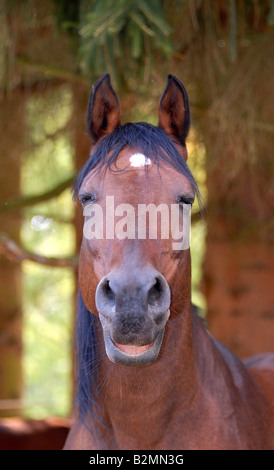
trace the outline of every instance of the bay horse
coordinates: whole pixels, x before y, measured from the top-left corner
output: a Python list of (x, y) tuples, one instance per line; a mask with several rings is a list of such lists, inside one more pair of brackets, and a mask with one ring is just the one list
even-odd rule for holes
[[(137, 226), (129, 215), (143, 205), (154, 204), (156, 208), (174, 205), (178, 207), (179, 229), (184, 223), (184, 209), (189, 208), (199, 193), (196, 182), (186, 164), (187, 155), (186, 140), (190, 125), (190, 116), (188, 96), (184, 86), (175, 75), (168, 75), (166, 87), (158, 105), (159, 124), (155, 126), (145, 123), (129, 123), (121, 126), (119, 100), (111, 84), (110, 76), (106, 73), (93, 86), (89, 100), (87, 120), (89, 132), (93, 139), (90, 156), (75, 182), (75, 194), (84, 208), (85, 222), (79, 264), (79, 294), (76, 333), (76, 368), (77, 388), (74, 421), (64, 449), (181, 450), (194, 449), (273, 449), (273, 399), (272, 392), (274, 355), (264, 355), (248, 360), (246, 364), (211, 336), (191, 305), (191, 264), (189, 247), (174, 250), (174, 242), (169, 229), (168, 236), (150, 235), (147, 228), (146, 236), (137, 236)], [(97, 209), (100, 215), (108, 213), (103, 229), (94, 215)], [(120, 216), (114, 231), (112, 225), (104, 226)], [(154, 229), (160, 229), (160, 216), (154, 222)], [(122, 226), (115, 230), (122, 219)]]

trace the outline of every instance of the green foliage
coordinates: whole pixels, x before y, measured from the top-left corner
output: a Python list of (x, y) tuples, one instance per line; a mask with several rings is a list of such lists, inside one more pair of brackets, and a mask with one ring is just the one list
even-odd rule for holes
[[(71, 346), (75, 281), (74, 272), (68, 268), (52, 268), (25, 261), (22, 265), (24, 326), (23, 331), (24, 353), (23, 365), (24, 371), (24, 414), (32, 418), (43, 418), (49, 415), (67, 416), (70, 412), (72, 391), (72, 355)], [(73, 151), (69, 132), (68, 132), (72, 110), (72, 95), (69, 86), (61, 86), (29, 98), (25, 116), (29, 139), (29, 149), (22, 157), (21, 182), (22, 195), (36, 194), (47, 190), (74, 172)], [(21, 232), (21, 237), (24, 247), (32, 252), (46, 256), (60, 258), (73, 255), (75, 248), (75, 231), (73, 223), (74, 209), (71, 192), (68, 188), (57, 197), (50, 200), (25, 209)]]
[(53, 0), (56, 7), (56, 16), (58, 28), (66, 28), (67, 33), (73, 32), (77, 25), (78, 25), (80, 13), (81, 4), (81, 0)]
[(82, 45), (81, 49), (82, 67), (85, 71), (93, 76), (98, 76), (106, 71), (110, 71), (115, 81), (119, 81), (118, 72), (126, 74), (126, 69), (142, 72), (145, 76), (149, 74), (155, 52), (158, 51), (161, 55), (166, 57), (170, 55), (173, 49), (170, 38), (171, 29), (164, 19), (162, 6), (159, 0), (148, 1), (144, 0), (94, 0), (92, 4), (92, 9), (86, 13), (83, 26), (80, 32), (82, 36)]
[(21, 172), (21, 190), (24, 195), (38, 193), (51, 188), (71, 175), (74, 171), (73, 164), (73, 159), (69, 156), (73, 153), (68, 126), (71, 114), (72, 98), (72, 94), (69, 86), (62, 86), (29, 99), (26, 108), (26, 123), (28, 130), (28, 150), (23, 157), (23, 164)]
[[(30, 98), (27, 105), (26, 123), (29, 131), (29, 150), (24, 154), (21, 172), (21, 190), (23, 195), (34, 194), (46, 191), (63, 180), (74, 172), (73, 153), (68, 126), (70, 120), (72, 105), (72, 96), (69, 87), (63, 86), (37, 97)], [(47, 256), (71, 256), (74, 245), (74, 227), (68, 223), (73, 220), (74, 208), (71, 193), (68, 189), (58, 197), (31, 207), (25, 210), (25, 219), (22, 226), (22, 235), (25, 248)], [(58, 245), (60, 239), (67, 241)]]
[(71, 349), (73, 296), (74, 282), (73, 273), (69, 269), (38, 266), (30, 262), (24, 262), (22, 267), (23, 271), (23, 283), (24, 333), (24, 380), (25, 384), (24, 391), (24, 414), (29, 417), (40, 419), (49, 415), (66, 416), (70, 413), (72, 388), (71, 361), (72, 353)]

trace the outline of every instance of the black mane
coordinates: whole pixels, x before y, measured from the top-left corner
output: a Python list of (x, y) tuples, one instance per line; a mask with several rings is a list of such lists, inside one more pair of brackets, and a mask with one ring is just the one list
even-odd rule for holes
[(147, 123), (129, 123), (118, 127), (115, 131), (104, 138), (91, 154), (88, 160), (79, 173), (75, 181), (73, 189), (74, 199), (77, 197), (79, 190), (84, 179), (91, 170), (105, 167), (111, 169), (116, 167), (116, 161), (119, 154), (125, 147), (132, 147), (142, 152), (159, 165), (161, 160), (166, 161), (189, 180), (200, 202), (200, 196), (197, 184), (185, 161), (176, 148), (173, 142), (162, 129)]

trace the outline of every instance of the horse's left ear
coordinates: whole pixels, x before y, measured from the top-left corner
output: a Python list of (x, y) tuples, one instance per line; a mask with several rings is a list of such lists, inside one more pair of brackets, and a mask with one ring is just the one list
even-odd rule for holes
[(167, 78), (167, 83), (163, 94), (159, 102), (158, 109), (159, 121), (158, 126), (164, 130), (168, 135), (172, 136), (183, 145), (185, 145), (185, 141), (190, 127), (190, 115), (188, 95), (183, 85), (178, 78), (171, 74), (169, 74)]
[(94, 85), (91, 91), (89, 100), (87, 118), (87, 122), (88, 130), (93, 138), (95, 144), (100, 138), (101, 138), (114, 131), (118, 127), (120, 116), (120, 107), (118, 98), (112, 87), (109, 73), (100, 77)]

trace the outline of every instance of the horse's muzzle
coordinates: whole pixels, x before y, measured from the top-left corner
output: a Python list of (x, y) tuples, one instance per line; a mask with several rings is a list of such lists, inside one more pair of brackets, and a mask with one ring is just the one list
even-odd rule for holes
[(169, 317), (170, 291), (165, 278), (157, 271), (149, 266), (142, 269), (127, 271), (114, 271), (105, 276), (97, 286), (96, 295), (96, 305), (103, 329), (106, 352), (111, 361), (127, 365), (142, 365), (154, 362), (158, 356), (163, 339), (165, 326)]

